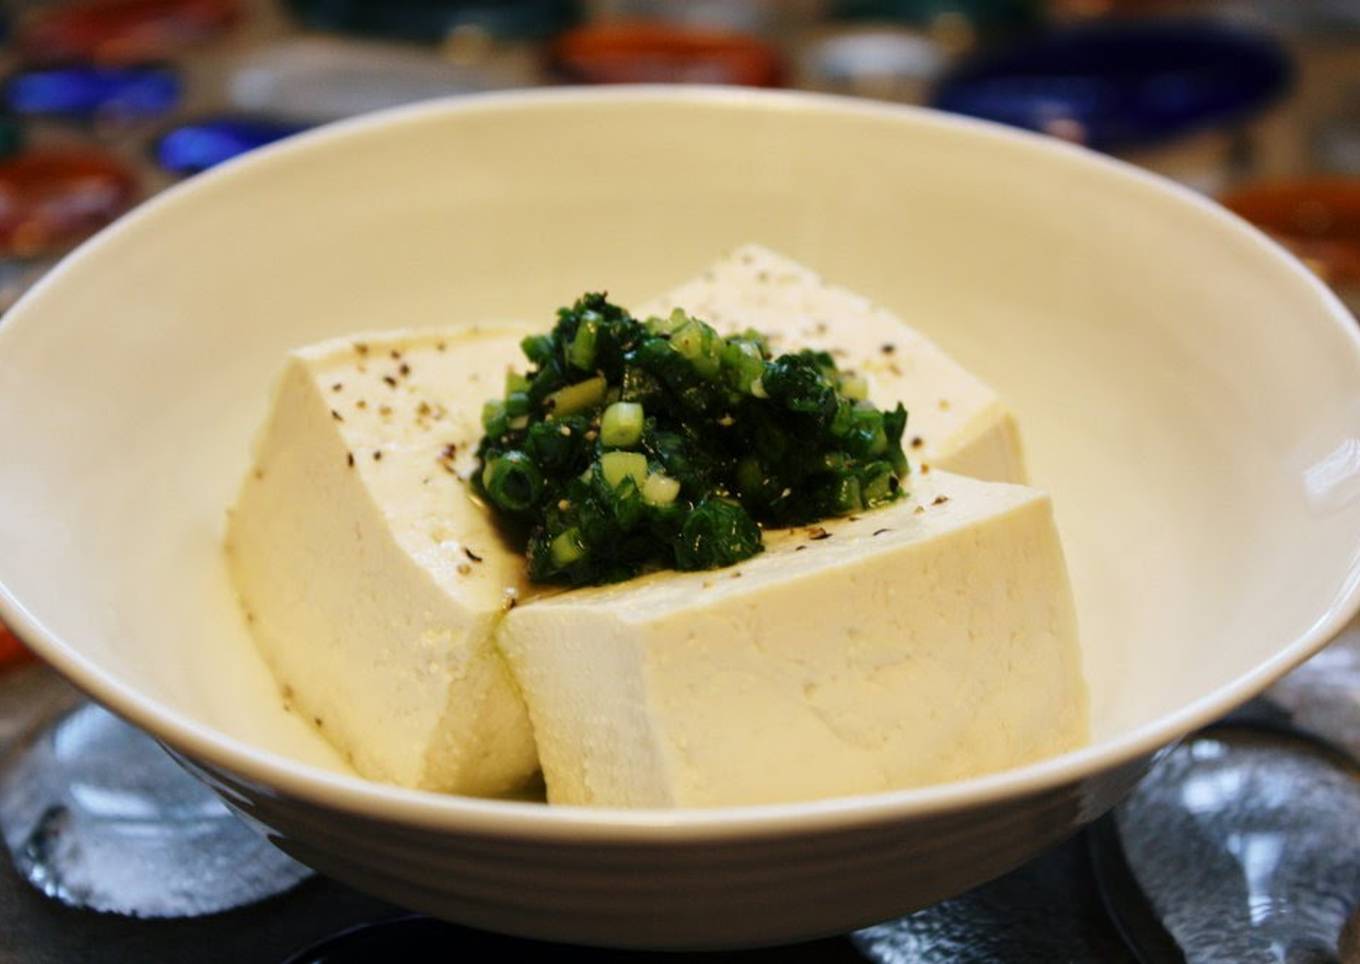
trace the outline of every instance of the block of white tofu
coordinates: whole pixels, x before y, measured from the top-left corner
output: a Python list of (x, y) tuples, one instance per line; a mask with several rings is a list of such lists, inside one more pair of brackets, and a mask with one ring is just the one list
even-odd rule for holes
[(551, 596), (510, 612), (497, 635), (529, 705), (551, 803), (637, 807), (698, 807), (800, 800), (926, 785), (1013, 767), (1079, 746), (1087, 736), (1087, 704), (1069, 582), (1048, 498), (1037, 490), (932, 471), (911, 481), (911, 498), (859, 516), (767, 534), (765, 553), (723, 571), (653, 574), (630, 582)]
[(482, 401), (501, 394), (505, 369), (524, 364), (517, 345), (523, 331), (463, 332), (446, 334), (390, 333), (334, 341), (297, 351), (289, 358), (228, 526), (228, 565), (254, 636), (291, 706), (314, 723), (362, 775), (400, 785), (470, 794), (496, 794), (514, 790), (537, 772), (536, 749), (525, 708), (493, 640), (494, 627), (507, 607), (507, 593), (525, 590), (524, 558), (503, 542), (486, 510), (473, 501), (462, 478), (474, 465)]
[(855, 370), (868, 379), (870, 399), (880, 407), (891, 407), (901, 400), (910, 414), (904, 440), (911, 461), (986, 480), (1024, 483), (1027, 479), (1018, 428), (1013, 414), (994, 390), (962, 368), (938, 347), (891, 312), (846, 289), (831, 285), (807, 268), (758, 245), (748, 244), (719, 260), (695, 278), (642, 305), (634, 312), (637, 316), (664, 315), (679, 306), (727, 334), (751, 327), (768, 335), (777, 353), (808, 347), (832, 351), (841, 367)]

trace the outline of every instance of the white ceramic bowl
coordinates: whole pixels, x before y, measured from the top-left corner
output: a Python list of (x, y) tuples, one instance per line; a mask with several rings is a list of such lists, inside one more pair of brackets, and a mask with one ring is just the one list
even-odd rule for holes
[[(641, 88), (500, 95), (422, 105), (322, 129), (234, 163), (156, 198), (65, 260), (0, 325), (0, 611), (40, 653), (99, 700), (153, 733), (289, 852), (331, 875), (414, 908), (505, 932), (602, 944), (690, 947), (775, 942), (838, 931), (905, 912), (998, 874), (1105, 811), (1132, 785), (1155, 750), (1248, 698), (1322, 646), (1356, 609), (1360, 534), (1360, 350), (1352, 318), (1295, 260), (1241, 221), (1174, 185), (1072, 147), (968, 120), (829, 98), (726, 90)], [(1001, 390), (1019, 410), (1035, 479), (1053, 492), (1075, 582), (1093, 702), (1094, 743), (1057, 759), (953, 785), (804, 804), (680, 812), (621, 812), (440, 796), (377, 785), (347, 774), (313, 732), (285, 714), (236, 612), (218, 549), (222, 523), (283, 353), (292, 346), (361, 328), (539, 317), (585, 288), (607, 287), (626, 305), (686, 277), (725, 248), (760, 240), (893, 307)]]

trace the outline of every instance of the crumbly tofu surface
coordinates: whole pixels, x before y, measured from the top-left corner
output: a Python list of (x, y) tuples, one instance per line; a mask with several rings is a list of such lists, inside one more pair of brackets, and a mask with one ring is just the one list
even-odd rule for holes
[(511, 611), (498, 636), (529, 704), (551, 803), (638, 807), (696, 807), (790, 801), (918, 786), (1009, 768), (1078, 746), (1086, 740), (1086, 699), (1071, 592), (1049, 500), (1037, 490), (934, 472), (913, 480), (910, 499), (855, 517), (767, 534), (767, 551), (725, 571), (653, 574), (627, 583), (563, 593)]
[(430, 334), (396, 332), (348, 338), (301, 349), (290, 356), (230, 520), (227, 541), (230, 570), (259, 648), (271, 666), (289, 704), (319, 727), (362, 775), (406, 786), (469, 794), (498, 794), (513, 790), (535, 775), (538, 763), (527, 712), (492, 637), (511, 593), (526, 593), (523, 557), (504, 542), (484, 507), (471, 500), (464, 477), (474, 467), (482, 401), (501, 392), (505, 367), (520, 364), (520, 330), (463, 331)]

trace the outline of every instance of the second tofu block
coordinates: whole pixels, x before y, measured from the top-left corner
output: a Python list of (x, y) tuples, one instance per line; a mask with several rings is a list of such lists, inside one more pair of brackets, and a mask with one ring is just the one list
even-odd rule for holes
[(925, 785), (1012, 767), (1078, 746), (1086, 739), (1086, 696), (1068, 578), (1048, 498), (1035, 490), (934, 472), (912, 479), (912, 498), (880, 510), (811, 527), (767, 533), (767, 552), (727, 570), (660, 573), (622, 584), (561, 594), (512, 611), (497, 634), (529, 706), (551, 802), (636, 807), (710, 806), (797, 800)]
[(844, 288), (829, 284), (813, 271), (760, 245), (746, 244), (710, 266), (702, 274), (639, 307), (636, 316), (665, 315), (678, 306), (727, 333), (752, 328), (768, 335), (776, 354), (808, 347), (833, 351), (841, 368), (855, 370), (867, 378), (871, 401), (887, 409), (901, 401), (910, 413), (904, 443), (912, 461), (985, 480), (1022, 483), (1028, 481), (1016, 418), (993, 389), (961, 367), (940, 348), (891, 312)]

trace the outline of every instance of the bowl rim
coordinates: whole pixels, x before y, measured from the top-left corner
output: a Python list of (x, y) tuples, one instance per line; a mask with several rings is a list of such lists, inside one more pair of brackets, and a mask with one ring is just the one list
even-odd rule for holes
[[(1339, 591), (1312, 623), (1262, 663), (1181, 708), (1113, 738), (1009, 770), (933, 786), (800, 802), (666, 810), (584, 807), (477, 798), (403, 788), (301, 762), (218, 731), (106, 674), (65, 639), (49, 629), (0, 580), (0, 616), (42, 659), (99, 702), (197, 765), (324, 809), (420, 828), (545, 841), (605, 843), (694, 843), (856, 829), (996, 805), (1053, 790), (1140, 760), (1246, 701), (1322, 648), (1360, 609), (1360, 548), (1357, 544)], [(1159, 193), (1280, 265), (1313, 292), (1360, 362), (1360, 329), (1334, 293), (1282, 247), (1236, 215), (1186, 187), (1122, 161), (1071, 144), (986, 121), (921, 108), (815, 93), (704, 86), (621, 85), (534, 89), (451, 96), (388, 109), (320, 126), (254, 151), (173, 186), (138, 206), (69, 253), (16, 302), (0, 325), (0, 346), (46, 292), (132, 226), (160, 217), (284, 157), (327, 148), (354, 135), (455, 115), (596, 104), (822, 113), (875, 118), (964, 133), (981, 144), (1044, 154), (1103, 173), (1127, 186)]]

